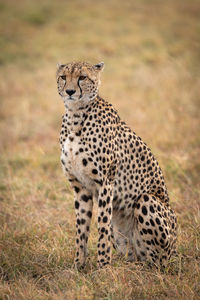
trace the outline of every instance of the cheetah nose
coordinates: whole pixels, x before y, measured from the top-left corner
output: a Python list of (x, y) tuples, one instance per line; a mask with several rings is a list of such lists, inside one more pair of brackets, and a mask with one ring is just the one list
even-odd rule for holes
[(70, 96), (72, 96), (75, 92), (75, 90), (66, 90), (66, 93)]

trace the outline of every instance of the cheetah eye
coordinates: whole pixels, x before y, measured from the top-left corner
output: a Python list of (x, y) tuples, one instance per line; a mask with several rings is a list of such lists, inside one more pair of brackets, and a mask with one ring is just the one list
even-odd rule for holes
[(62, 79), (66, 81), (66, 75), (63, 75), (59, 77), (63, 78)]
[(80, 75), (79, 80), (83, 80), (86, 79), (86, 76), (81, 76)]

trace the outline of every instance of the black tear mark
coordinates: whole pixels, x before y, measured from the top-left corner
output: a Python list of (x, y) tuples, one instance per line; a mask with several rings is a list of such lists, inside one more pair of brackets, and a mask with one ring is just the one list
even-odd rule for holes
[(80, 93), (79, 100), (82, 96), (82, 90), (80, 86), (80, 80), (78, 80), (78, 86), (80, 90)]

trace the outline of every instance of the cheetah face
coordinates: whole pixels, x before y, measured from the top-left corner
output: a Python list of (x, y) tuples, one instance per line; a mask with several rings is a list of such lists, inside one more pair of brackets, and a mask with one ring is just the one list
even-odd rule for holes
[(71, 102), (77, 102), (82, 100), (86, 102), (94, 99), (97, 95), (100, 82), (100, 71), (103, 69), (104, 63), (100, 63), (95, 65), (91, 65), (85, 62), (77, 62), (75, 63), (70, 63), (66, 64), (58, 65), (57, 74), (57, 78), (58, 92), (62, 98), (66, 106)]

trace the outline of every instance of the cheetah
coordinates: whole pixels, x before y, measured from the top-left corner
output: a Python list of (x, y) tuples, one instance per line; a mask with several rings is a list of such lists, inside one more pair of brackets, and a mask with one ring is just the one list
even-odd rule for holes
[(120, 118), (113, 106), (99, 96), (98, 91), (100, 83), (100, 74), (104, 67), (104, 62), (93, 65), (86, 62), (74, 62), (66, 64), (59, 64), (57, 68), (57, 80), (58, 92), (64, 103), (65, 108), (60, 135), (61, 162), (64, 173), (68, 179), (74, 192), (74, 202), (76, 218), (76, 249), (74, 263), (76, 268), (81, 268), (85, 266), (87, 255), (87, 246), (94, 198), (97, 202), (98, 218), (98, 266), (102, 267), (111, 263), (112, 244), (120, 254), (125, 256), (129, 261), (140, 260), (161, 267), (165, 267), (171, 256), (176, 253), (176, 233), (177, 223), (175, 214), (169, 205), (169, 198), (161, 169), (151, 151), (143, 141)]

